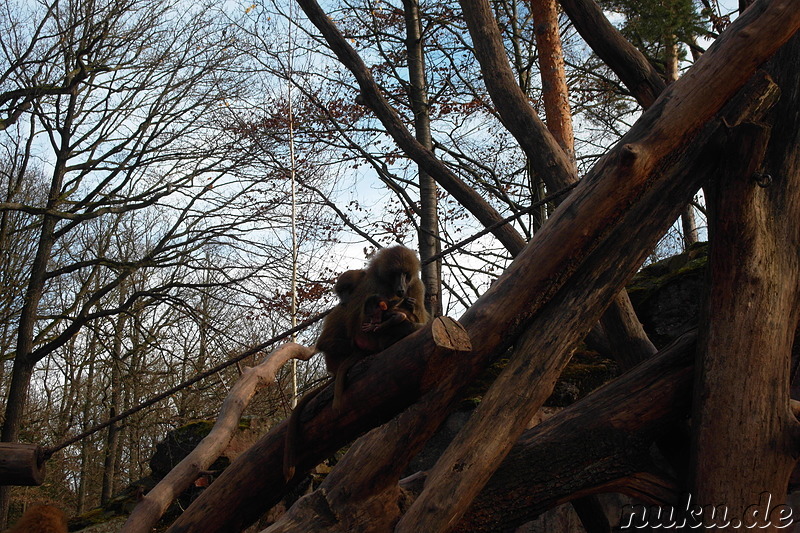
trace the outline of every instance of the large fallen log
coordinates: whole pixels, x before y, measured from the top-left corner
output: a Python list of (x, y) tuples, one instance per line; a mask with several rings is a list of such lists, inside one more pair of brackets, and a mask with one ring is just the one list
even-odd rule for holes
[(0, 443), (0, 485), (35, 486), (41, 485), (45, 478), (45, 458), (44, 449), (39, 445), (24, 443)]

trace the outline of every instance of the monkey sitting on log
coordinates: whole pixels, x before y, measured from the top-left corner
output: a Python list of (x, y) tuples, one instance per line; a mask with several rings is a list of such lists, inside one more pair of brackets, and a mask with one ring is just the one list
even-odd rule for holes
[(28, 508), (8, 533), (68, 533), (66, 516), (59, 508), (49, 505), (35, 505)]
[[(423, 283), (419, 277), (420, 263), (414, 251), (401, 245), (379, 250), (364, 270), (353, 270), (343, 273), (337, 280), (335, 290), (340, 299), (340, 304), (333, 309), (325, 319), (316, 347), (324, 356), (328, 372), (334, 376), (334, 410), (340, 410), (347, 372), (360, 359), (383, 350), (392, 344), (423, 326), (430, 318), (423, 306), (425, 292)], [(289, 420), (284, 451), (284, 475), (288, 481), (294, 476), (297, 441), (299, 436), (299, 415), (307, 404), (325, 385), (308, 392), (298, 403)]]
[[(316, 346), (324, 354), (327, 368), (335, 377), (335, 385), (333, 407), (339, 411), (346, 382), (346, 373), (355, 363), (364, 357), (381, 351), (398, 340), (414, 331), (429, 321), (429, 316), (423, 305), (425, 294), (424, 285), (419, 277), (420, 263), (415, 252), (403, 246), (380, 249), (372, 259), (350, 297), (348, 303), (343, 306), (341, 314), (331, 314), (327, 317)], [(403, 309), (404, 320), (391, 320), (385, 325), (378, 328), (364, 328), (374, 317), (375, 309), (367, 309), (376, 299), (394, 303), (392, 309)]]

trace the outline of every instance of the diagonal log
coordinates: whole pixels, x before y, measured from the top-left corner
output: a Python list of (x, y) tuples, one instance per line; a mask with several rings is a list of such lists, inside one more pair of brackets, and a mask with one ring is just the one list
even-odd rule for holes
[[(551, 324), (541, 339), (545, 346), (527, 361), (546, 365), (550, 379), (564, 362), (552, 354), (567, 353), (576, 336), (598, 317), (603, 303), (616, 293), (644, 259), (647, 251), (699, 186), (699, 176), (718, 162), (706, 149), (718, 122), (712, 118), (772, 52), (800, 26), (800, 14), (789, 1), (754, 5), (689, 74), (670, 87), (615, 149), (604, 157), (490, 290), (460, 320), (474, 342), (472, 354), (455, 358), (435, 358), (430, 328), (424, 329), (352, 369), (342, 416), (335, 416), (330, 407), (331, 391), (323, 391), (308, 405), (302, 422), (307, 444), (297, 470), (306, 469), (359, 434), (386, 421), (428, 391), (438, 390), (445, 405), (494, 357), (503, 352), (525, 329)], [(280, 473), (285, 427), (282, 423), (238, 459), (175, 523), (170, 531), (231, 531), (253, 520), (267, 507), (275, 503), (287, 488)], [(732, 107), (739, 112), (750, 103), (739, 102)], [(698, 167), (683, 173), (690, 161), (696, 161)], [(529, 378), (524, 387), (513, 390), (523, 394), (530, 385)], [(697, 131), (711, 121), (699, 136)], [(475, 463), (464, 463), (469, 471)], [(419, 530), (435, 531), (426, 525)], [(530, 410), (525, 404), (517, 410)]]
[(288, 361), (293, 358), (307, 360), (316, 353), (314, 349), (294, 343), (286, 343), (272, 352), (257, 367), (245, 368), (240, 378), (233, 387), (223, 403), (216, 421), (211, 431), (201, 442), (152, 489), (139, 501), (120, 531), (124, 533), (147, 533), (153, 528), (172, 502), (200, 476), (201, 472), (209, 468), (229, 444), (240, 422), (242, 413), (252, 398), (260, 389), (274, 382), (278, 370)]
[(697, 331), (692, 331), (677, 339), (649, 360), (524, 433), (455, 529), (466, 532), (510, 531), (535, 518), (543, 512), (580, 495), (611, 491), (620, 492), (654, 503), (674, 503), (679, 493), (674, 485), (648, 483), (658, 470), (651, 455), (652, 444), (686, 417), (689, 412)]

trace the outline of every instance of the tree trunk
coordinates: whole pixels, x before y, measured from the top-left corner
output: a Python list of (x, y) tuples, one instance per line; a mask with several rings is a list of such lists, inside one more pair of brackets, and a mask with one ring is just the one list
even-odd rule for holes
[[(538, 60), (542, 86), (542, 91), (547, 129), (553, 136), (570, 161), (577, 177), (572, 118), (563, 54), (560, 37), (557, 5), (556, 0), (531, 0), (529, 4), (534, 23), (534, 32), (538, 53)], [(586, 496), (573, 501), (574, 509), (588, 533), (604, 533), (610, 530), (606, 516), (596, 496)], [(610, 315), (616, 319), (634, 317), (634, 322), (625, 322), (639, 325), (628, 299), (629, 314), (616, 314)], [(618, 311), (619, 297), (611, 308)], [(624, 343), (628, 337), (620, 337)], [(650, 356), (654, 350), (645, 353)], [(533, 200), (540, 200), (535, 195)], [(527, 166), (532, 170), (532, 164)]]
[(685, 207), (681, 214), (681, 224), (683, 239), (684, 249), (687, 249), (691, 246), (699, 241), (698, 231), (694, 214), (694, 208), (691, 203)]
[(598, 56), (614, 70), (643, 108), (651, 106), (666, 87), (665, 82), (642, 53), (623, 36), (606, 18), (601, 7), (592, 0), (559, 0), (562, 6), (580, 34)]
[[(664, 38), (665, 54), (665, 77), (668, 83), (672, 83), (679, 78), (679, 46), (675, 35), (669, 35)], [(692, 245), (698, 242), (698, 237), (693, 208), (690, 202), (681, 213), (680, 219), (683, 238), (684, 249), (688, 249)]]
[[(87, 351), (88, 361), (88, 368), (83, 387), (84, 401), (81, 416), (81, 431), (86, 431), (90, 428), (91, 422), (91, 411), (93, 406), (94, 378), (96, 359), (97, 339), (96, 335), (91, 335)], [(90, 448), (92, 444), (89, 438), (84, 438), (80, 444), (80, 481), (78, 489), (77, 498), (76, 514), (80, 515), (85, 511), (88, 506), (88, 497), (90, 470)]]
[[(114, 418), (118, 412), (122, 411), (122, 348), (124, 330), (128, 314), (122, 313), (116, 317), (111, 357), (111, 384), (109, 393), (110, 397), (109, 418)], [(111, 498), (114, 492), (118, 467), (117, 460), (117, 454), (120, 443), (119, 424), (114, 423), (108, 426), (104, 455), (104, 465), (101, 498), (101, 505), (106, 504)]]
[[(744, 520), (747, 527), (767, 528), (772, 520), (770, 531), (789, 524), (780, 520), (779, 506), (784, 503), (788, 480), (796, 461), (800, 425), (789, 408), (789, 372), (792, 347), (798, 322), (800, 287), (800, 134), (800, 39), (796, 38), (775, 57), (768, 68), (782, 92), (774, 113), (772, 129), (762, 124), (744, 124), (731, 130), (729, 144), (736, 157), (717, 178), (709, 201), (711, 212), (710, 293), (705, 317), (706, 329), (699, 354), (693, 421), (692, 487), (693, 504), (727, 507), (729, 521)], [(705, 525), (712, 518), (704, 514), (701, 519)], [(765, 181), (764, 174), (772, 176), (771, 182)], [(744, 15), (756, 8), (755, 3)]]
[[(429, 263), (428, 260), (441, 251), (438, 224), (438, 203), (436, 182), (425, 170), (422, 166), (418, 165), (420, 204), (419, 252), (423, 264), (421, 274), (422, 280), (425, 287), (425, 309), (434, 317), (442, 315), (441, 288), (441, 258)], [(406, 45), (410, 88), (409, 92), (411, 108), (414, 115), (415, 137), (422, 146), (433, 153), (433, 144), (431, 136), (429, 106), (425, 73), (425, 62), (421, 20), (418, 0), (403, 0), (406, 29)]]
[[(35, 323), (38, 319), (39, 305), (44, 293), (47, 269), (55, 242), (55, 229), (59, 219), (55, 215), (47, 214), (43, 217), (36, 253), (32, 264), (19, 322), (15, 357), (12, 369), (12, 377), (6, 402), (5, 417), (0, 440), (4, 442), (14, 442), (18, 441), (24, 411), (27, 404), (28, 392), (34, 367), (37, 361), (33, 356)], [(61, 152), (54, 168), (47, 204), (48, 209), (54, 209), (58, 206), (64, 177), (66, 173), (66, 157), (60, 157), (68, 152), (70, 136), (65, 132), (61, 140), (62, 144)], [(0, 530), (7, 525), (7, 516), (10, 497), (7, 487), (0, 487)], [(70, 106), (74, 105), (75, 97), (70, 100)]]
[[(439, 409), (416, 414), (417, 425), (435, 424), (465, 384), (469, 383), (491, 359), (504, 352), (522, 332), (534, 327), (541, 333), (529, 356), (514, 359), (482, 404), (492, 410), (498, 399), (509, 404), (481, 435), (493, 441), (478, 448), (486, 453), (477, 463), (470, 458), (454, 463), (442, 460), (435, 470), (459, 474), (491, 473), (508, 450), (501, 449), (517, 431), (517, 418), (525, 418), (554, 379), (571, 349), (642, 262), (657, 239), (699, 187), (699, 177), (719, 163), (706, 149), (719, 124), (712, 118), (764, 61), (800, 27), (800, 15), (791, 1), (754, 4), (694, 67), (693, 75), (678, 81), (634, 126), (621, 142), (602, 159), (501, 277), (460, 319), (473, 341), (473, 352), (460, 357), (434, 358), (430, 328), (423, 329), (352, 368), (341, 412), (334, 414), (330, 406), (331, 388), (322, 391), (308, 404), (300, 421), (306, 446), (299, 453), (298, 473), (307, 469), (361, 432), (385, 421), (425, 393), (436, 395)], [(252, 520), (284, 493), (281, 459), (286, 425), (282, 423), (233, 463), (192, 505), (170, 530), (189, 531), (201, 524), (205, 531), (227, 530)], [(461, 515), (483, 482), (455, 480), (441, 491), (435, 473), (425, 486), (439, 496), (458, 495), (458, 506), (444, 505), (449, 516)], [(419, 531), (437, 531), (440, 518), (427, 515)], [(532, 379), (530, 369), (539, 367), (541, 380)], [(739, 112), (745, 104), (737, 100), (730, 109)], [(728, 116), (728, 123), (739, 123), (736, 117)], [(516, 384), (515, 371), (525, 384)], [(427, 507), (424, 491), (419, 501)], [(456, 442), (457, 454), (465, 452)]]
[(553, 136), (574, 167), (575, 161), (574, 140), (571, 111), (559, 30), (557, 5), (555, 0), (530, 0), (530, 7), (535, 26), (535, 35), (538, 52), (538, 59), (542, 82), (542, 90), (547, 128)]

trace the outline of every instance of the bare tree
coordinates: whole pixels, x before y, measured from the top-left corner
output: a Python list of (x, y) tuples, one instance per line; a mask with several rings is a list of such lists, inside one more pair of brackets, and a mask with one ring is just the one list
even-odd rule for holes
[[(2, 357), (15, 360), (5, 408), (2, 440), (17, 441), (35, 363), (62, 347), (88, 324), (124, 312), (139, 300), (159, 303), (177, 290), (204, 286), (203, 279), (190, 274), (203, 269), (197, 253), (207, 247), (227, 248), (232, 252), (219, 256), (213, 268), (222, 275), (215, 283), (232, 285), (256, 273), (262, 258), (256, 251), (258, 241), (247, 236), (255, 220), (263, 220), (265, 211), (253, 205), (250, 195), (263, 185), (236, 175), (247, 159), (233, 152), (222, 109), (248, 87), (236, 52), (227, 46), (228, 39), (209, 8), (184, 9), (169, 1), (145, 0), (87, 2), (55, 0), (33, 4), (5, 4), (6, 23), (11, 31), (4, 37), (3, 104), (8, 106), (2, 141), (14, 166), (6, 170), (8, 191), (19, 190), (18, 181), (28, 179), (34, 170), (48, 175), (40, 197), (6, 194), (0, 207), (4, 220), (21, 213), (30, 219), (33, 256), (23, 271), (24, 285), (15, 333), (16, 342)], [(127, 253), (112, 245), (125, 223), (132, 232)], [(126, 281), (139, 271), (147, 282), (124, 292)], [(172, 273), (157, 273), (168, 266)]]

